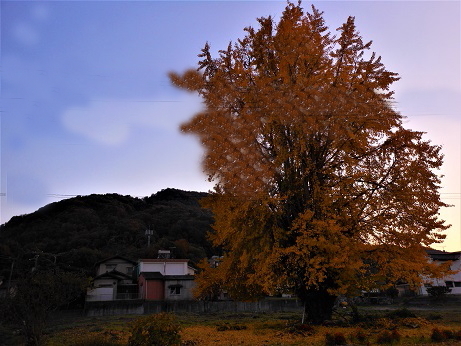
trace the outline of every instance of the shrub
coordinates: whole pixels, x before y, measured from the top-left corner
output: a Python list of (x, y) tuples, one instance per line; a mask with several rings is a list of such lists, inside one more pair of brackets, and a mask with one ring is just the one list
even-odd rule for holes
[(166, 313), (160, 313), (139, 318), (132, 323), (131, 335), (128, 341), (128, 346), (160, 346), (181, 345), (181, 339), (180, 332), (181, 328), (174, 315)]
[(76, 341), (72, 342), (71, 345), (74, 346), (117, 346), (122, 344), (116, 341), (112, 340), (111, 340), (107, 337), (103, 335), (98, 335), (94, 336), (88, 336)]
[(454, 335), (455, 335), (453, 331), (449, 330), (444, 330), (446, 329), (442, 330), (443, 335), (444, 333), (445, 339), (454, 339)]
[(315, 333), (315, 329), (310, 325), (296, 322), (292, 323), (287, 323), (286, 330), (288, 333), (293, 334), (308, 336), (308, 335), (312, 335)]
[(347, 343), (346, 336), (345, 338), (344, 334), (338, 332), (333, 334), (327, 333), (325, 336), (326, 345), (329, 346), (342, 345), (346, 345)]
[(454, 333), (454, 339), (457, 340), (461, 340), (461, 330), (460, 330)]
[(351, 339), (353, 343), (356, 339), (359, 343), (366, 343), (368, 336), (364, 330), (360, 328), (359, 328), (355, 330), (355, 332), (351, 335)]
[(220, 325), (218, 326), (217, 327), (217, 331), (224, 331), (228, 330), (228, 327), (224, 325)]
[(428, 287), (427, 290), (428, 294), (433, 297), (438, 298), (442, 297), (451, 292), (451, 288), (450, 288), (446, 286), (430, 286), (432, 287)]
[(237, 330), (243, 330), (247, 329), (247, 326), (243, 325), (218, 325), (217, 327), (217, 331)]
[(390, 344), (396, 342), (398, 342), (400, 339), (400, 334), (395, 330), (391, 331), (393, 332), (388, 331), (384, 331), (379, 334), (377, 339), (377, 343), (380, 344)]
[(445, 340), (446, 339), (444, 333), (440, 330), (438, 328), (434, 328), (433, 330), (432, 328), (431, 340), (434, 342), (440, 342)]
[(301, 324), (303, 323), (294, 325), (294, 328), (299, 331), (310, 333), (312, 333), (314, 330), (312, 326), (308, 324)]
[(450, 330), (444, 329), (441, 330), (437, 328), (433, 328), (431, 336), (431, 340), (435, 342), (440, 342), (445, 341), (451, 339), (457, 339), (459, 335), (460, 339), (461, 337), (461, 331), (459, 332), (454, 332)]
[(234, 330), (246, 330), (247, 328), (247, 326), (243, 325), (234, 325), (229, 329)]
[(198, 346), (198, 343), (196, 341), (190, 340), (188, 340), (183, 342), (182, 341), (181, 346)]

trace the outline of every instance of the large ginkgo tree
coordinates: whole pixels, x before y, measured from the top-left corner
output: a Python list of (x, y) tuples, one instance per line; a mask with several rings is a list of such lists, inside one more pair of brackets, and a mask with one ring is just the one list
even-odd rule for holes
[(422, 138), (423, 133), (404, 128), (403, 117), (394, 107), (391, 86), (399, 77), (385, 68), (380, 57), (370, 51), (371, 42), (363, 42), (351, 16), (333, 35), (326, 26), (321, 12), (314, 7), (306, 11), (298, 4), (289, 3), (277, 23), (272, 17), (258, 19), (259, 28), (245, 27), (245, 36), (213, 57), (208, 42), (202, 50), (198, 69), (169, 75), (172, 82), (177, 87), (200, 94), (205, 108), (182, 127), (182, 131), (198, 136), (205, 150), (203, 167), (216, 188), (204, 204), (214, 212), (215, 221), (212, 241), (225, 252), (218, 268), (205, 268), (198, 280), (198, 294), (203, 296), (224, 288), (234, 299), (249, 299), (265, 294), (292, 292), (304, 303), (308, 321), (319, 324), (330, 317), (337, 295), (356, 295), (365, 290), (390, 287), (399, 281), (418, 286), (424, 277), (442, 275), (444, 268), (429, 263), (424, 248), (443, 240), (447, 225), (439, 217), (440, 208), (446, 206), (440, 199), (440, 176), (436, 173), (442, 164), (441, 148)]

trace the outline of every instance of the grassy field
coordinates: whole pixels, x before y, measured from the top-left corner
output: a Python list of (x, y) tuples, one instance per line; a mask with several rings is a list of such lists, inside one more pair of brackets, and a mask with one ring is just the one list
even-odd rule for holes
[[(350, 324), (350, 309), (342, 309), (335, 315), (335, 319), (330, 325), (313, 327), (300, 324), (301, 313), (245, 313), (193, 314), (181, 313), (176, 316), (182, 327), (182, 340), (184, 346), (231, 345), (324, 345), (330, 344), (365, 345), (389, 344), (400, 345), (461, 345), (461, 306), (459, 303), (430, 306), (411, 306), (407, 308), (400, 305), (386, 306), (366, 306), (360, 308), (361, 322)], [(56, 319), (47, 331), (46, 345), (53, 346), (72, 345), (76, 346), (101, 345), (126, 345), (130, 334), (130, 323), (140, 316), (127, 316), (93, 317), (73, 317)], [(435, 328), (438, 332), (439, 341), (432, 340)]]
[[(351, 308), (341, 308), (334, 314), (334, 320), (323, 326), (310, 326), (301, 324), (302, 312), (268, 313), (211, 313), (203, 314), (181, 313), (175, 315), (181, 327), (182, 346), (233, 345), (319, 345), (377, 345), (381, 344), (406, 345), (461, 345), (461, 296), (447, 299), (443, 301), (401, 301), (393, 305), (380, 305), (359, 306), (359, 321), (352, 322)], [(97, 317), (85, 317), (82, 312), (61, 312), (52, 316), (44, 336), (44, 346), (115, 346), (127, 345), (132, 323), (141, 316), (132, 315)], [(0, 322), (0, 346), (20, 346), (22, 340), (17, 328), (6, 330)]]

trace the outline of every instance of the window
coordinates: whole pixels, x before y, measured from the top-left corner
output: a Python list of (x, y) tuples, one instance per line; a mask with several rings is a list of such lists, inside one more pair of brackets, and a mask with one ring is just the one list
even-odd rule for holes
[(180, 285), (171, 285), (170, 287), (169, 285), (170, 295), (179, 295), (181, 294), (181, 290), (182, 286)]
[(453, 281), (445, 281), (446, 285), (446, 287), (454, 287)]
[(461, 282), (460, 281), (456, 282), (455, 280), (454, 285), (454, 287), (461, 287)]

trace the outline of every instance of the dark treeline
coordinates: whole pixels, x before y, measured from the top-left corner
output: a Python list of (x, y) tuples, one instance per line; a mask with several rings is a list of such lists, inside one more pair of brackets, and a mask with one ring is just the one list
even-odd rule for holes
[[(95, 262), (114, 255), (118, 255), (135, 260), (139, 258), (150, 258), (155, 257), (159, 249), (170, 249), (176, 258), (190, 258), (193, 265), (203, 258), (213, 254), (213, 250), (206, 236), (211, 227), (213, 219), (210, 211), (200, 207), (199, 200), (207, 194), (200, 192), (191, 192), (173, 189), (165, 189), (149, 197), (137, 198), (115, 194), (80, 196), (49, 204), (33, 213), (14, 217), (8, 222), (0, 226), (0, 276), (8, 277), (12, 260), (16, 262), (18, 273), (22, 267), (43, 266), (58, 266), (63, 269), (81, 271), (91, 276)], [(147, 247), (146, 229), (152, 229), (151, 247)]]

